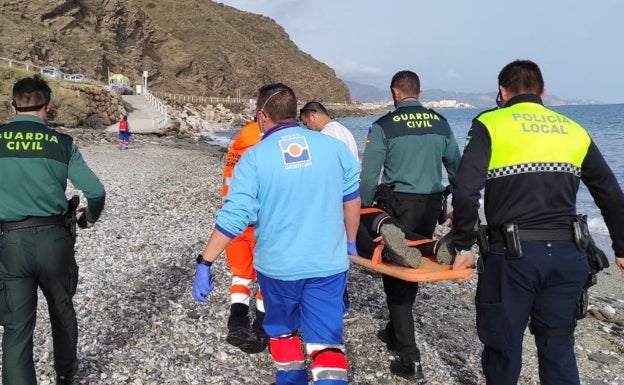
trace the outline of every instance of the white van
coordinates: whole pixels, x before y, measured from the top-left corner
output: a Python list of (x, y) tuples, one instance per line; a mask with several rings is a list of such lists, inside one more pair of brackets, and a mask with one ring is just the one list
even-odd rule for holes
[(62, 72), (57, 68), (59, 67), (51, 66), (46, 66), (41, 69), (41, 73), (45, 76), (48, 76), (57, 79), (62, 79), (64, 76)]

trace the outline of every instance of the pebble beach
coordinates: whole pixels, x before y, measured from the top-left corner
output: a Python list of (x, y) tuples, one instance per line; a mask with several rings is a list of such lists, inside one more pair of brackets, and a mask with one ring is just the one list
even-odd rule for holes
[[(269, 384), (274, 381), (274, 366), (268, 351), (250, 355), (226, 343), (230, 275), (223, 257), (218, 259), (213, 268), (215, 287), (206, 306), (194, 302), (190, 294), (196, 259), (213, 227), (220, 200), (224, 149), (209, 143), (187, 139), (144, 137), (136, 135), (127, 151), (119, 151), (113, 136), (77, 141), (83, 156), (104, 184), (107, 192), (107, 203), (101, 218), (92, 229), (80, 230), (76, 244), (76, 258), (81, 272), (74, 302), (79, 322), (78, 371), (75, 384), (195, 385), (204, 384)], [(428, 384), (485, 384), (480, 365), (481, 345), (476, 334), (473, 298), (477, 281), (475, 277), (469, 282), (442, 281), (422, 284), (414, 309), (417, 343), (421, 351), (423, 368)], [(590, 289), (590, 315), (579, 322), (576, 332), (576, 352), (582, 383), (589, 385), (624, 385), (624, 282), (614, 264), (598, 275), (598, 284)], [(344, 339), (350, 366), (349, 373), (350, 383), (365, 385), (411, 383), (390, 373), (388, 367), (392, 355), (375, 335), (377, 330), (385, 325), (387, 313), (380, 275), (355, 266), (350, 269), (349, 284), (352, 318), (345, 323)], [(39, 385), (55, 384), (52, 353), (52, 342), (45, 300), (40, 293), (34, 355)], [(519, 384), (539, 384), (536, 356), (532, 337), (527, 329), (525, 336), (523, 366)], [(66, 194), (79, 193), (70, 185)]]

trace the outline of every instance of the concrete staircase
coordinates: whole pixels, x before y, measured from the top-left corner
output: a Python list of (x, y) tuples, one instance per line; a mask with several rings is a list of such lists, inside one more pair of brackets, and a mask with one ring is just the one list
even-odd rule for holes
[[(169, 126), (171, 122), (170, 118), (166, 112), (164, 105), (150, 94), (144, 95), (123, 95), (122, 97), (132, 108), (128, 113), (128, 121), (130, 125), (130, 129), (131, 133), (140, 134), (157, 134), (162, 132)], [(105, 131), (112, 132), (117, 132), (118, 128), (117, 123), (107, 127)]]

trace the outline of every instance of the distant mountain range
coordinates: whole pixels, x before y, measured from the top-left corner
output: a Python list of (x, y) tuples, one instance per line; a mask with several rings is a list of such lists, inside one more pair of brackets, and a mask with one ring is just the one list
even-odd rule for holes
[[(421, 101), (426, 102), (445, 100), (455, 100), (459, 103), (466, 103), (478, 108), (487, 108), (494, 107), (497, 94), (496, 92), (473, 93), (465, 92), (454, 92), (437, 89), (431, 89), (422, 91)], [(381, 89), (377, 87), (343, 79), (343, 81), (348, 87), (352, 98), (361, 103), (380, 102), (390, 102), (392, 101), (389, 89)], [(602, 102), (595, 100), (565, 100), (553, 95), (547, 95), (544, 100), (545, 104), (553, 106), (568, 105), (602, 104)]]

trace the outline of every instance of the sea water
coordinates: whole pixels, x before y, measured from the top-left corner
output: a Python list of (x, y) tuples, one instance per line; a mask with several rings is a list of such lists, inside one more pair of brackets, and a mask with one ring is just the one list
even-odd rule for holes
[[(583, 126), (587, 130), (605, 158), (619, 182), (620, 186), (624, 186), (624, 158), (621, 153), (624, 142), (624, 103), (615, 105), (587, 105), (551, 107), (555, 110), (567, 116)], [(606, 226), (598, 209), (586, 187), (581, 183), (577, 199), (577, 205), (578, 213), (583, 213), (588, 215), (590, 230), (598, 246), (604, 250), (606, 254), (613, 258), (611, 243)], [(470, 109), (440, 109), (436, 111), (445, 117), (453, 130), (461, 151), (464, 146), (466, 135), (471, 125), (472, 119), (484, 110)], [(351, 130), (356, 140), (361, 158), (363, 153), (368, 130), (371, 125), (381, 115), (368, 115), (370, 116), (337, 118), (337, 120)], [(214, 141), (226, 147), (236, 134), (237, 130), (216, 131), (211, 135)]]

